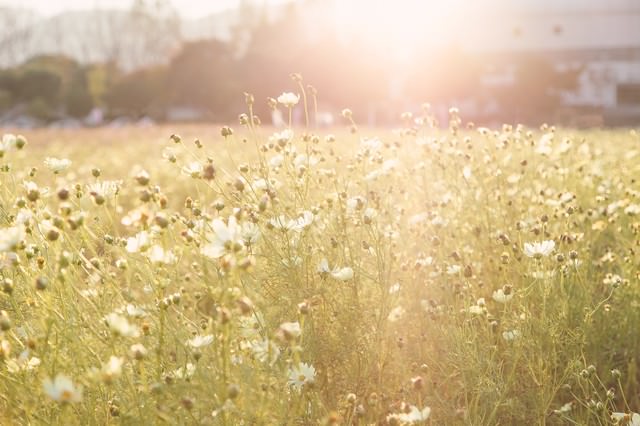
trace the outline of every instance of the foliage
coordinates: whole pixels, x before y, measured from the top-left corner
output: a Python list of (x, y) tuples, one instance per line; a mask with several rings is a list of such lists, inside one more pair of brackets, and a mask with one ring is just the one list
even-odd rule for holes
[[(241, 116), (242, 130), (226, 127), (216, 136), (206, 128), (185, 128), (190, 134), (204, 132), (201, 140), (173, 135), (156, 144), (164, 128), (115, 134), (109, 129), (61, 135), (59, 144), (42, 144), (38, 138), (52, 139), (50, 132), (21, 136), (5, 135), (2, 142), (0, 209), (0, 305), (0, 413), (25, 424), (140, 423), (152, 419), (173, 424), (579, 424), (622, 425), (640, 409), (638, 323), (640, 319), (636, 244), (640, 206), (636, 166), (638, 135), (634, 132), (575, 132), (544, 126), (537, 130), (508, 125), (495, 129), (465, 127), (456, 109), (450, 110), (448, 130), (436, 129), (429, 108), (403, 115), (404, 126), (393, 132), (359, 130), (350, 110), (342, 112), (351, 131), (322, 134), (310, 128), (273, 132), (251, 119), (255, 98), (247, 94), (247, 112)], [(314, 94), (284, 94), (274, 106), (283, 110), (312, 108)], [(628, 160), (629, 168), (615, 167)]]
[(165, 87), (166, 75), (166, 71), (162, 66), (154, 69), (145, 69), (129, 74), (123, 76), (114, 82), (112, 87), (105, 96), (106, 103), (114, 113), (127, 115), (140, 116), (153, 113), (154, 107), (159, 101), (159, 97)]

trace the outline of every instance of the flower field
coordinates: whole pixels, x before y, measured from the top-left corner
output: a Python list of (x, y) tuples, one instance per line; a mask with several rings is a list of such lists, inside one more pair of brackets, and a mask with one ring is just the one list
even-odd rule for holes
[[(448, 121), (436, 126), (428, 106), (400, 117), (397, 129), (358, 128), (358, 111), (343, 110), (344, 126), (326, 130), (302, 126), (273, 130), (252, 119), (252, 99), (248, 97), (248, 111), (228, 127), (188, 126), (83, 130), (41, 130), (3, 136), (0, 154), (0, 424), (343, 425), (640, 425), (640, 284), (638, 279), (640, 216), (640, 137), (631, 130), (587, 131), (508, 125), (490, 129), (473, 126), (452, 109)], [(302, 107), (300, 97), (285, 93), (275, 101), (289, 110)]]

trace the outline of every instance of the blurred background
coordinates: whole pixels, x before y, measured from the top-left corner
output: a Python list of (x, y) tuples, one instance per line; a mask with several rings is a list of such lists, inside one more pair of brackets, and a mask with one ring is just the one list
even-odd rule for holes
[[(55, 0), (0, 0), (0, 125), (8, 127), (56, 126), (61, 127), (142, 125), (175, 121), (220, 123), (232, 121), (245, 109), (243, 92), (251, 92), (256, 97), (257, 113), (265, 124), (279, 123), (267, 106), (266, 97), (276, 97), (283, 91), (300, 92), (289, 74), (298, 73), (318, 91), (317, 125), (329, 126), (338, 121), (341, 108), (352, 108), (357, 122), (377, 127), (397, 123), (400, 112), (415, 110), (427, 101), (436, 115), (444, 118), (449, 107), (457, 106), (464, 118), (486, 126), (510, 121), (534, 125), (546, 122), (578, 127), (637, 125), (640, 121), (640, 1), (636, 0), (255, 0)], [(301, 123), (300, 113), (293, 117)]]

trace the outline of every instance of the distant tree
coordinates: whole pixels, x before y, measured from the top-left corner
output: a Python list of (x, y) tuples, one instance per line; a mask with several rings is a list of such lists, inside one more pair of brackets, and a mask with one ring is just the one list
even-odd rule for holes
[(256, 108), (259, 115), (266, 116), (269, 110), (266, 104), (266, 98), (276, 96), (287, 88), (295, 89), (289, 76), (293, 72), (300, 72), (307, 81), (311, 81), (301, 67), (313, 54), (311, 50), (304, 53), (304, 40), (301, 35), (305, 33), (300, 27), (300, 21), (297, 17), (297, 11), (294, 6), (290, 4), (279, 19), (273, 22), (269, 20), (265, 10), (262, 11), (262, 16), (252, 28), (250, 39), (238, 70), (238, 78), (242, 83), (242, 90), (253, 93), (257, 101)]
[(579, 69), (573, 69), (560, 71), (549, 61), (540, 56), (527, 56), (518, 61), (516, 65), (515, 82), (513, 86), (497, 91), (496, 96), (502, 105), (505, 118), (511, 121), (520, 121), (528, 123), (534, 123), (552, 116), (560, 104), (560, 95), (562, 91), (575, 89), (578, 83)]
[(241, 89), (238, 84), (238, 76), (237, 65), (231, 51), (226, 44), (216, 40), (191, 42), (184, 44), (178, 54), (174, 56), (169, 66), (167, 80), (168, 100), (173, 104), (205, 109), (214, 115), (229, 117), (229, 113), (235, 109), (231, 105), (241, 93)]
[(13, 99), (17, 99), (20, 95), (19, 85), (20, 83), (20, 76), (15, 69), (8, 69), (6, 70), (0, 70), (0, 90), (5, 93), (9, 95), (9, 98)]
[(125, 115), (139, 117), (146, 115), (154, 115), (162, 104), (165, 89), (166, 91), (166, 67), (160, 66), (157, 67), (144, 69), (125, 75), (117, 81), (114, 84), (108, 91), (105, 96), (106, 103), (112, 113), (120, 115)]
[(87, 77), (87, 73), (85, 69), (79, 68), (75, 74), (65, 97), (65, 111), (70, 115), (77, 118), (84, 117), (90, 112), (94, 105), (93, 99), (89, 91)]
[(32, 117), (42, 120), (47, 121), (55, 119), (55, 113), (52, 109), (50, 104), (44, 99), (40, 97), (36, 97), (27, 103), (27, 113)]
[(4, 89), (0, 89), (0, 112), (6, 111), (6, 110), (10, 109), (13, 105), (13, 98), (10, 92)]
[(86, 69), (87, 88), (91, 96), (94, 105), (99, 106), (103, 106), (105, 102), (105, 97), (109, 89), (121, 76), (118, 68), (115, 63), (111, 62), (112, 63), (94, 64), (90, 65)]
[(27, 102), (36, 100), (37, 99), (47, 105), (51, 108), (56, 106), (59, 100), (61, 85), (61, 78), (55, 73), (50, 71), (29, 69), (20, 77), (18, 88), (20, 99)]

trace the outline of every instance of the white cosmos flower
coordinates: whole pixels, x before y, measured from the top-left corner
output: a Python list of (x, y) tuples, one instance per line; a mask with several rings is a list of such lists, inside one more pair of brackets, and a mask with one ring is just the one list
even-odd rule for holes
[(547, 256), (552, 253), (555, 248), (555, 242), (552, 240), (547, 240), (540, 242), (524, 243), (524, 253), (526, 256), (538, 259)]
[(226, 223), (218, 218), (211, 221), (209, 225), (210, 229), (205, 235), (207, 242), (203, 247), (201, 251), (205, 256), (215, 259), (222, 257), (227, 253), (232, 253), (240, 250), (244, 247), (241, 232), (241, 228), (238, 224), (235, 216), (230, 216)]
[(304, 229), (308, 227), (312, 224), (314, 220), (314, 216), (312, 212), (308, 211), (304, 211), (301, 216), (294, 220), (293, 227), (292, 227), (294, 231), (300, 232)]
[(262, 340), (256, 340), (251, 342), (251, 349), (256, 359), (261, 362), (266, 363), (273, 366), (279, 357), (281, 352), (279, 347), (273, 342), (268, 339)]
[(509, 301), (513, 298), (513, 293), (505, 294), (504, 290), (501, 288), (495, 291), (494, 291), (492, 296), (493, 300), (494, 300), (499, 303), (505, 303)]
[(195, 365), (191, 363), (187, 363), (184, 367), (180, 367), (172, 372), (171, 375), (172, 377), (180, 379), (190, 379), (194, 374), (196, 369)]
[(563, 404), (560, 408), (553, 411), (556, 414), (563, 414), (567, 413), (571, 411), (573, 407), (573, 402), (570, 402)]
[(335, 267), (331, 269), (328, 262), (326, 258), (323, 258), (320, 262), (317, 268), (317, 272), (323, 276), (329, 275), (333, 278), (340, 281), (347, 281), (353, 278), (354, 273), (352, 268), (348, 267), (338, 268), (340, 267)]
[(182, 167), (182, 173), (195, 179), (199, 178), (201, 177), (204, 170), (204, 168), (202, 164), (198, 162), (191, 162)]
[(301, 232), (312, 224), (315, 218), (312, 212), (308, 211), (304, 211), (298, 218), (294, 219), (288, 219), (283, 215), (273, 218), (269, 221), (270, 225), (279, 230)]
[(193, 348), (197, 349), (202, 347), (207, 346), (212, 343), (214, 338), (213, 335), (198, 335), (186, 341), (187, 344)]
[[(269, 137), (269, 141), (273, 143), (286, 143), (292, 140), (294, 136), (293, 130), (289, 129), (285, 129), (284, 131), (278, 132), (275, 133)], [(284, 156), (283, 159), (284, 161)]]
[(521, 335), (520, 331), (513, 329), (515, 330), (505, 331), (502, 334), (504, 340), (508, 341), (512, 341), (518, 339)]
[(354, 275), (353, 269), (349, 267), (345, 267), (337, 269), (339, 268), (334, 269), (331, 273), (331, 276), (335, 279), (341, 281), (347, 281), (352, 279)]
[(545, 133), (539, 140), (536, 146), (535, 152), (544, 156), (547, 156), (551, 154), (552, 150), (553, 133)]
[(17, 224), (23, 225), (28, 223), (32, 219), (34, 215), (33, 214), (30, 210), (24, 209), (20, 209), (16, 215), (15, 222)]
[(143, 358), (147, 355), (148, 351), (144, 346), (143, 344), (138, 343), (130, 346), (129, 352), (131, 356), (135, 359), (139, 360)]
[(299, 322), (284, 322), (279, 326), (279, 330), (284, 336), (292, 338), (298, 338), (301, 334), (301, 327)]
[(421, 410), (415, 406), (411, 405), (408, 413), (401, 413), (391, 414), (387, 416), (387, 421), (395, 420), (402, 424), (417, 424), (422, 423), (427, 421), (430, 415), (431, 411), (431, 407), (425, 407)]
[(27, 194), (34, 193), (39, 193), (40, 190), (38, 186), (35, 182), (31, 181), (24, 181), (23, 184), (24, 189)]
[(130, 324), (126, 318), (116, 313), (109, 313), (105, 318), (106, 323), (114, 334), (124, 337), (138, 337), (140, 333), (138, 327)]
[(109, 198), (114, 196), (118, 194), (123, 181), (102, 181), (93, 183), (87, 185), (87, 189), (89, 194), (95, 197)]
[(289, 369), (288, 377), (289, 377), (288, 384), (299, 390), (304, 386), (309, 384), (313, 384), (315, 380), (315, 376), (316, 372), (313, 366), (305, 363), (301, 363), (296, 366)]
[(47, 157), (44, 161), (44, 165), (55, 174), (59, 173), (67, 169), (73, 163), (68, 159), (60, 159), (53, 157)]
[(15, 359), (7, 359), (6, 362), (7, 369), (9, 372), (14, 374), (20, 371), (26, 371), (33, 370), (41, 364), (41, 360), (36, 357), (30, 357), (30, 351), (26, 349)]
[(0, 142), (0, 151), (3, 153), (11, 150), (16, 147), (17, 141), (17, 137), (13, 134), (4, 134), (1, 141)]
[(244, 222), (241, 227), (241, 235), (242, 239), (246, 245), (253, 245), (259, 241), (261, 233), (258, 225), (252, 222)]
[(261, 338), (260, 333), (261, 324), (265, 324), (261, 314), (257, 313), (252, 314), (254, 315), (246, 316), (239, 316), (238, 321), (239, 331), (241, 336), (248, 341)]
[(397, 159), (391, 159), (384, 161), (381, 168), (384, 174), (387, 174), (392, 171), (396, 169), (399, 164), (399, 160)]
[(269, 220), (269, 224), (274, 228), (279, 230), (288, 231), (292, 229), (292, 227), (291, 227), (293, 223), (292, 221), (287, 219), (284, 215), (280, 215), (278, 216), (273, 218)]
[(72, 380), (66, 375), (59, 373), (54, 380), (47, 378), (44, 380), (43, 385), (45, 393), (53, 400), (61, 403), (80, 402), (82, 399), (82, 386), (77, 387), (73, 384)]
[(22, 225), (6, 228), (2, 228), (0, 231), (0, 253), (5, 252), (14, 251), (21, 242), (25, 240), (26, 234), (25, 227)]
[(277, 99), (278, 103), (279, 103), (289, 108), (295, 106), (299, 101), (300, 96), (290, 92), (283, 92)]
[(617, 424), (621, 426), (640, 426), (640, 414), (634, 412), (630, 413), (616, 412), (611, 413), (611, 419)]
[(479, 298), (476, 302), (476, 304), (471, 306), (466, 311), (474, 315), (483, 315), (487, 313), (485, 298)]
[(369, 208), (366, 208), (363, 215), (365, 219), (366, 220), (371, 221), (375, 218), (377, 217), (377, 211), (373, 208), (367, 207)]
[(472, 171), (470, 166), (466, 165), (463, 169), (463, 173), (462, 173), (465, 180), (467, 181), (471, 178), (472, 174)]
[(177, 263), (177, 258), (174, 253), (170, 250), (164, 250), (160, 245), (154, 245), (148, 250), (147, 255), (150, 261), (154, 263), (160, 263), (169, 265)]
[(269, 160), (269, 165), (273, 168), (277, 168), (281, 166), (283, 164), (284, 160), (284, 156), (280, 154), (278, 154), (274, 156)]
[(134, 236), (127, 239), (126, 250), (130, 253), (135, 253), (139, 252), (144, 251), (148, 248), (151, 242), (149, 234), (147, 231), (141, 231)]
[(108, 362), (103, 365), (101, 371), (102, 378), (105, 382), (110, 383), (115, 379), (117, 379), (122, 373), (122, 366), (124, 363), (124, 359), (120, 357), (111, 356)]
[(473, 305), (468, 308), (468, 312), (475, 315), (481, 315), (486, 313), (486, 309), (487, 308), (476, 305)]
[(146, 311), (143, 309), (139, 307), (132, 304), (127, 304), (125, 310), (127, 314), (128, 315), (135, 318), (141, 318), (147, 315)]
[(322, 274), (320, 275), (329, 274), (331, 271), (327, 258), (323, 258), (320, 262), (317, 268), (318, 273)]
[(390, 312), (387, 319), (391, 322), (395, 322), (399, 320), (404, 314), (405, 310), (402, 306), (398, 306), (393, 309)]
[(461, 270), (462, 269), (460, 265), (451, 265), (449, 266), (448, 266), (446, 271), (448, 275), (453, 275), (458, 274)]

